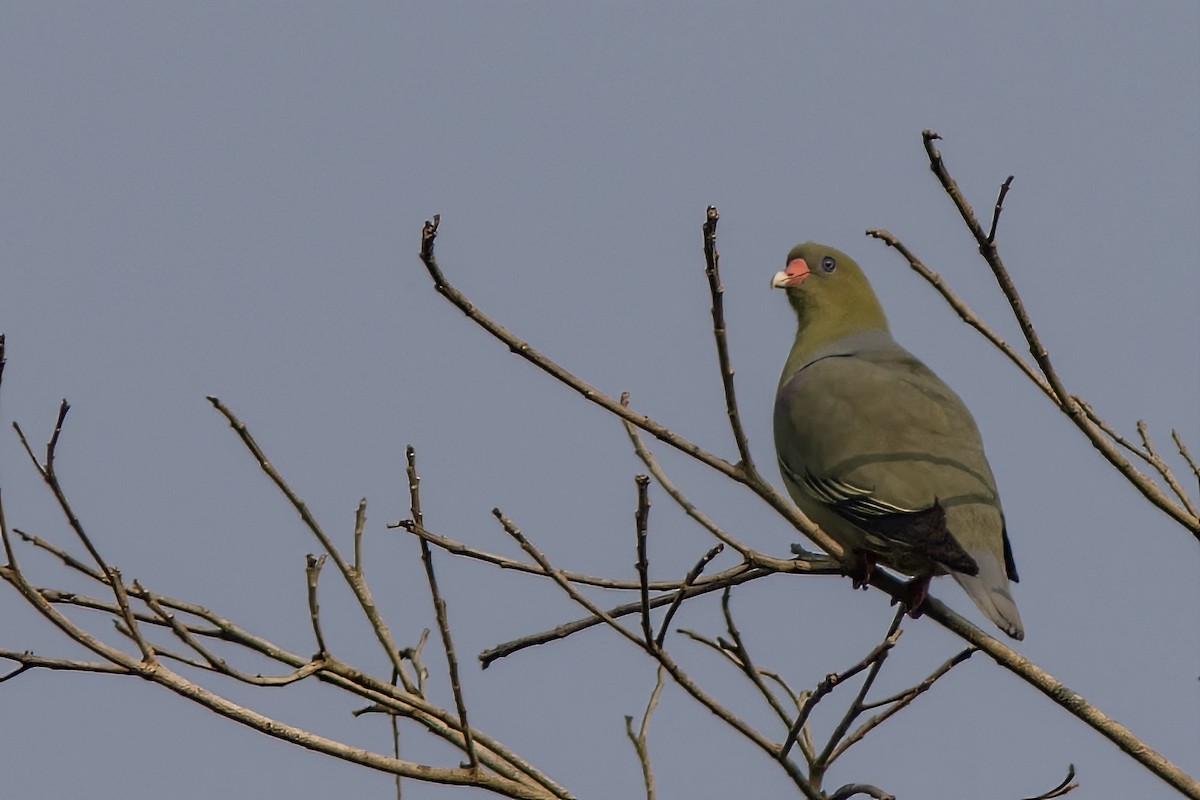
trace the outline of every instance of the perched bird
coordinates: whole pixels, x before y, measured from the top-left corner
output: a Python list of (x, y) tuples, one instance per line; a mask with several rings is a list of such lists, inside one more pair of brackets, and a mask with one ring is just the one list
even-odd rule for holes
[(843, 546), (856, 563), (851, 572), (857, 586), (865, 584), (877, 563), (912, 576), (906, 602), (911, 614), (919, 614), (931, 576), (950, 573), (989, 619), (1015, 640), (1024, 638), (1022, 623), (1008, 584), (1018, 579), (995, 483), (975, 422), (960, 398), (920, 361), (893, 340), (882, 306), (858, 265), (842, 251), (810, 241), (791, 249), (784, 270), (774, 274), (771, 287), (784, 289), (798, 319), (798, 331), (780, 378), (774, 409), (774, 439), (783, 480), (793, 500), (820, 527)]

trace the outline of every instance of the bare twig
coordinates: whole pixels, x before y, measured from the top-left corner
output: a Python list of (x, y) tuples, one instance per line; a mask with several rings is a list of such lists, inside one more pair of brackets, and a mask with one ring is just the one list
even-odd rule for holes
[(977, 242), (980, 254), (991, 269), (999, 287), (1006, 298), (1028, 345), (1030, 353), (1051, 390), (1051, 398), (1111, 464), (1152, 503), (1200, 539), (1200, 516), (1173, 501), (1149, 478), (1136, 469), (1092, 421), (1065, 387), (1035, 329), (1013, 281), (1000, 256), (994, 241), (994, 229), (991, 235), (985, 233), (973, 210), (946, 167), (940, 152), (934, 143), (940, 136), (933, 130), (924, 130), (922, 137), (931, 169), (958, 210), (961, 218)]
[(1136, 428), (1141, 439), (1147, 458), (1191, 515), (1200, 515), (1200, 513), (1176, 478), (1173, 471), (1160, 456), (1149, 436), (1148, 425), (1142, 420), (1137, 420)]
[[(757, 552), (723, 530), (687, 498), (666, 474), (654, 456), (645, 445), (636, 427), (622, 419), (623, 425), (634, 449), (635, 453), (646, 466), (655, 479), (688, 516), (697, 522), (722, 543), (734, 549), (748, 562), (778, 572), (809, 572), (825, 574), (839, 574), (844, 570), (835, 560), (822, 556), (788, 559), (776, 558)], [(621, 394), (620, 403), (628, 408), (629, 392)]]
[(650, 503), (648, 495), (649, 476), (639, 474), (635, 479), (637, 490), (637, 504), (635, 518), (637, 560), (635, 566), (640, 584), (639, 599), (642, 632), (646, 648), (656, 647), (656, 641), (653, 636), (650, 615), (649, 590), (649, 564), (647, 552), (648, 522)]
[(656, 683), (645, 708), (637, 733), (633, 729), (633, 717), (626, 714), (625, 719), (626, 734), (633, 746), (641, 767), (647, 800), (655, 800), (655, 783), (648, 750), (647, 741), (648, 727), (651, 716), (658, 704), (664, 684), (665, 669), (660, 665), (656, 672)]
[[(546, 576), (538, 564), (511, 558), (473, 547), (413, 524), (412, 520), (407, 519), (392, 523), (388, 527), (401, 529), (426, 540), (431, 544), (452, 554), (486, 563), (490, 563), (503, 569), (512, 570), (538, 576)], [(600, 588), (630, 591), (640, 591), (639, 581), (586, 574), (562, 569), (562, 574), (574, 584), (594, 586)], [(650, 591), (674, 591), (680, 589), (682, 584), (677, 580), (649, 581)], [(726, 577), (746, 571), (746, 565), (739, 565), (730, 569), (713, 575), (702, 580), (720, 582)], [(829, 567), (828, 571), (822, 571), (818, 574), (835, 574), (839, 571), (832, 565), (832, 561), (824, 557), (801, 562), (819, 564)]]
[(967, 659), (976, 650), (970, 646), (949, 659), (918, 684), (902, 692), (882, 700), (861, 703), (860, 712), (883, 706), (890, 706), (881, 713), (874, 715), (841, 742), (830, 756), (830, 763), (840, 757), (844, 751), (862, 739), (873, 729), (910, 704), (953, 668)]
[[(871, 670), (855, 703), (859, 703), (872, 683), (887, 653), (895, 643), (902, 632), (899, 626), (904, 614), (903, 609), (898, 609), (883, 640), (862, 659), (850, 668), (839, 673), (830, 673), (806, 700), (777, 754), (780, 759), (786, 758), (791, 747), (815, 706), (837, 686), (868, 668)], [(820, 769), (829, 763), (829, 753), (848, 727), (853, 718), (848, 711), (847, 716), (839, 723), (824, 752), (815, 759), (814, 770)]]
[(962, 320), (981, 334), (1007, 357), (1039, 388), (1053, 401), (1057, 402), (1052, 389), (1048, 382), (1010, 345), (991, 328), (948, 286), (940, 275), (929, 268), (896, 237), (887, 230), (879, 229), (868, 229), (865, 235), (879, 240), (898, 251), (908, 262), (910, 267), (934, 287), (943, 297)]
[(877, 800), (896, 800), (894, 796), (875, 786), (866, 784), (847, 784), (834, 791), (830, 796), (829, 800), (845, 800), (859, 794), (866, 795)]
[(678, 591), (674, 595), (663, 618), (658, 634), (655, 638), (655, 643), (658, 648), (662, 646), (671, 621), (687, 594), (689, 588), (693, 585), (708, 563), (724, 549), (724, 545), (719, 543), (708, 551), (687, 574), (682, 582)]
[[(587, 384), (531, 348), (478, 309), (458, 290), (449, 284), (434, 258), (433, 247), (437, 232), (437, 218), (425, 224), (422, 235), (421, 258), (437, 290), (472, 320), (537, 367), (603, 408), (733, 479), (749, 486), (791, 523), (829, 553), (840, 559), (843, 551), (756, 474), (750, 478), (741, 470), (673, 434), (664, 426), (633, 411)], [(932, 597), (926, 604), (925, 615), (983, 651), (1119, 746), (1127, 754), (1172, 785), (1200, 799), (1200, 783), (1148, 747), (1127, 729), (1006, 646), (983, 632)], [(880, 570), (872, 576), (871, 585), (898, 597), (904, 585), (900, 580)], [(1109, 449), (1116, 447), (1101, 436)], [(1079, 419), (1087, 419), (1080, 410)]]
[(271, 463), (244, 423), (215, 396), (207, 396), (208, 400), (227, 420), (261, 468), (284, 495), (298, 513), (305, 525), (315, 537), (332, 560), (353, 592), (386, 655), (399, 676), (403, 687), (410, 692), (414, 691), (413, 683), (405, 670), (390, 630), (378, 609), (362, 574), (346, 561), (299, 496), (292, 489)]
[(363, 530), (364, 530), (366, 519), (367, 499), (362, 497), (356, 510), (354, 530), (353, 533), (353, 551), (354, 569), (356, 573), (362, 574), (363, 570), (362, 547)]
[(1193, 474), (1196, 478), (1200, 487), (1200, 466), (1193, 458), (1176, 430), (1172, 429), (1172, 437), (1181, 456), (1189, 466)]
[(420, 258), (433, 280), (435, 290), (463, 312), (471, 320), (509, 347), (510, 351), (524, 358), (552, 377), (576, 391), (586, 399), (726, 476), (750, 488), (790, 523), (833, 557), (840, 559), (844, 556), (842, 546), (822, 531), (769, 483), (745, 464), (735, 465), (710, 453), (647, 416), (638, 413), (582, 380), (517, 337), (480, 310), (460, 291), (448, 282), (437, 263), (434, 253), (434, 246), (441, 217), (436, 216), (423, 227)]
[[(540, 564), (568, 597), (602, 620), (622, 637), (658, 661), (677, 685), (746, 739), (768, 754), (777, 755), (777, 748), (760, 733), (700, 688), (679, 666), (664, 649), (654, 647), (620, 623), (611, 615), (603, 611), (571, 584), (525, 536), (516, 525), (497, 509), (492, 512), (508, 534), (536, 561)], [(779, 762), (795, 784), (809, 800), (820, 800), (819, 793), (794, 763), (785, 759)]]
[[(525, 649), (565, 638), (582, 630), (604, 623), (605, 619), (601, 616), (593, 615), (560, 625), (552, 629), (524, 636), (517, 639), (502, 643), (480, 653), (478, 657), (484, 669), (495, 661)], [(706, 581), (697, 581), (694, 585), (681, 589), (674, 593), (652, 597), (649, 602), (651, 609), (675, 603), (679, 593), (683, 594), (685, 599), (765, 577), (772, 573), (767, 570), (742, 564)], [(642, 607), (640, 600), (609, 609), (605, 614), (615, 619), (629, 614), (640, 613)]]
[(54, 671), (67, 671), (90, 672), (126, 675), (130, 672), (121, 666), (106, 662), (93, 662), (45, 657), (27, 651), (21, 652), (0, 649), (0, 658), (16, 662), (19, 666), (8, 674), (0, 675), (0, 683), (3, 683), (33, 669), (46, 669)]
[(1069, 764), (1067, 775), (1057, 786), (1047, 792), (1034, 797), (1027, 798), (1024, 800), (1051, 800), (1064, 796), (1074, 789), (1078, 788), (1079, 784), (1074, 782), (1075, 774), (1075, 768), (1074, 764)]
[(1003, 183), (1000, 188), (994, 208), (991, 226), (987, 238), (988, 244), (993, 244), (995, 239), (998, 224), (1003, 205), (1004, 200), (1010, 188), (1015, 176), (1010, 175)]
[(749, 650), (733, 617), (731, 605), (731, 591), (727, 587), (722, 594), (722, 612), (727, 631), (730, 637), (731, 650), (737, 664), (785, 726), (791, 722), (791, 717), (764, 681), (762, 672), (753, 661)]
[(740, 459), (739, 466), (752, 473), (756, 471), (737, 405), (733, 370), (730, 360), (723, 308), (724, 289), (721, 283), (719, 271), (719, 254), (716, 247), (716, 231), (720, 213), (715, 206), (708, 206), (706, 213), (706, 219), (702, 227), (706, 271), (712, 302), (711, 312), (719, 366), (726, 403), (726, 411)]
[[(932, 597), (927, 599), (923, 613), (973, 645), (1002, 667), (1009, 670), (1112, 742), (1123, 752), (1188, 797), (1200, 800), (1200, 783), (1149, 746), (1125, 727), (1045, 671), (998, 640), (985, 633)], [(873, 586), (877, 581), (895, 581), (897, 590), (903, 585), (899, 579), (878, 573), (871, 578)]]
[[(460, 721), (464, 744), (470, 769), (475, 770), (479, 769), (479, 761), (469, 724), (459, 676), (458, 666), (449, 626), (446, 605), (438, 590), (430, 546), (425, 539), (420, 539), (421, 556), (425, 569), (436, 618), (444, 649), (452, 691)], [(421, 510), (419, 486), (420, 479), (417, 474), (414, 448), (409, 444), (406, 448), (406, 458), (411, 517), (416, 526), (423, 526), (423, 515)]]
[(306, 581), (308, 604), (314, 635), (318, 649), (317, 658), (323, 658), (329, 653), (321, 629), (318, 596), (318, 584), (320, 571), (326, 560), (326, 554), (316, 558), (313, 554), (306, 554)]

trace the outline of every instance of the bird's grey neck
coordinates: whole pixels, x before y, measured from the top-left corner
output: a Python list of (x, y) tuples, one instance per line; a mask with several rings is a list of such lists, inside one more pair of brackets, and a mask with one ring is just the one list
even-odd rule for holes
[(894, 349), (899, 347), (888, 331), (876, 329), (854, 333), (842, 337), (818, 348), (811, 353), (805, 363), (801, 368), (822, 359), (836, 356), (850, 356), (864, 353)]

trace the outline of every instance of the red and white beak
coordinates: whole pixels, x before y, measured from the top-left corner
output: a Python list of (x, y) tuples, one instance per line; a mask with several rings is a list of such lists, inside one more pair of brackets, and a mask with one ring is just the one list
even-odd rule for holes
[(806, 261), (802, 258), (797, 258), (787, 264), (785, 270), (776, 273), (772, 280), (771, 288), (793, 288), (799, 286), (811, 273)]

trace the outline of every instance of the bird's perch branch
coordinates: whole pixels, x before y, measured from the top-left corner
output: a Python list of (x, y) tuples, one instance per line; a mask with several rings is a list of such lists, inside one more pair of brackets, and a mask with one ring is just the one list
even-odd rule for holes
[[(440, 220), (437, 215), (424, 226), (419, 257), (432, 278), (435, 289), (474, 322), (529, 362), (628, 424), (645, 431), (726, 476), (749, 487), (781, 515), (837, 559), (843, 559), (843, 551), (744, 462), (735, 466), (677, 435), (662, 424), (634, 411), (627, 405), (603, 393), (529, 346), (482, 311), (446, 279), (435, 258), (434, 245)], [(985, 633), (935, 599), (928, 598), (925, 614), (981, 651), (1109, 739), (1132, 758), (1182, 792), (1200, 800), (1200, 784), (1093, 705), (1010, 648)], [(1071, 419), (1086, 421), (1087, 417), (1062, 386), (1035, 334), (1030, 339), (1031, 350), (1056, 400), (1079, 410)], [(572, 598), (585, 605), (593, 616), (599, 618), (637, 644), (642, 639), (616, 622), (615, 618), (584, 599), (562, 575), (535, 556), (540, 565)], [(900, 580), (879, 570), (871, 578), (871, 585), (897, 598), (904, 587)], [(944, 169), (938, 175), (963, 215), (974, 220), (974, 213)], [(1015, 310), (1028, 322), (1016, 291), (1001, 264), (997, 274)], [(996, 264), (1000, 263), (994, 245), (975, 223), (982, 252), (991, 253)], [(1128, 464), (1108, 439), (1101, 436), (1097, 448), (1117, 453), (1117, 462)], [(937, 134), (926, 133), (926, 147), (940, 165), (940, 157), (930, 143)], [(641, 610), (641, 603), (634, 603), (630, 613)], [(707, 253), (709, 230), (705, 228)], [(1129, 466), (1132, 475), (1141, 476)]]
[(996, 245), (996, 230), (1003, 203), (1012, 183), (1011, 175), (1002, 185), (996, 201), (990, 230), (986, 232), (947, 167), (935, 141), (941, 138), (935, 131), (925, 130), (922, 138), (931, 169), (956, 207), (964, 223), (975, 240), (980, 254), (991, 270), (1014, 315), (1036, 366), (1036, 371), (986, 325), (948, 288), (937, 274), (930, 270), (894, 236), (883, 230), (869, 229), (866, 234), (883, 241), (900, 252), (914, 270), (934, 286), (966, 322), (982, 334), (1016, 364), (1080, 430), (1108, 462), (1116, 469), (1150, 502), (1171, 517), (1200, 540), (1200, 516), (1169, 468), (1152, 449), (1140, 423), (1144, 447), (1137, 453), (1157, 470), (1181, 502), (1176, 502), (1150, 478), (1138, 470), (1121, 452), (1121, 445), (1128, 446), (1081, 401), (1067, 390), (1036, 330)]

